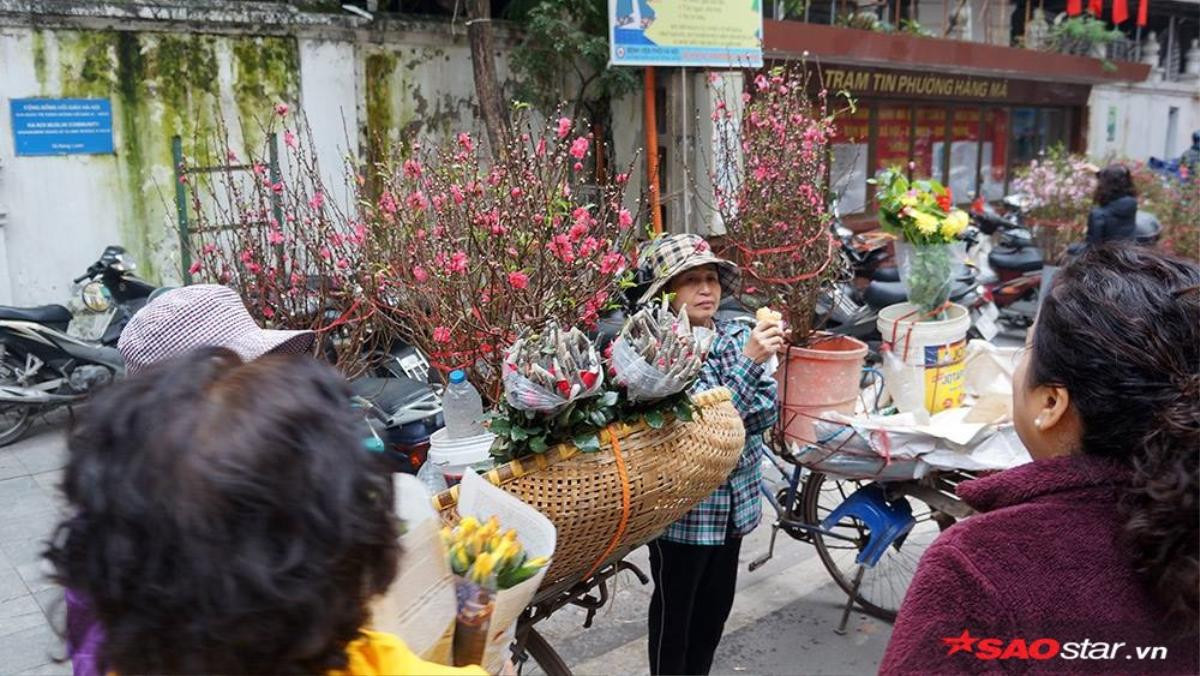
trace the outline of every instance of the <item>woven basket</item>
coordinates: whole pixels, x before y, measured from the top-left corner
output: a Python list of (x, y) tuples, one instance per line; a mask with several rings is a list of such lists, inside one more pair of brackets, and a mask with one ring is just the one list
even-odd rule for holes
[[(600, 451), (584, 454), (571, 444), (557, 445), (540, 455), (514, 460), (487, 473), (484, 478), (544, 513), (557, 528), (557, 548), (538, 597), (569, 587), (655, 537), (725, 482), (744, 446), (745, 431), (727, 389), (719, 388), (695, 395), (697, 414), (693, 422), (672, 421), (657, 431), (643, 424), (610, 426), (602, 432)], [(434, 497), (435, 506), (446, 521), (456, 520), (455, 506), (458, 494), (457, 486)]]

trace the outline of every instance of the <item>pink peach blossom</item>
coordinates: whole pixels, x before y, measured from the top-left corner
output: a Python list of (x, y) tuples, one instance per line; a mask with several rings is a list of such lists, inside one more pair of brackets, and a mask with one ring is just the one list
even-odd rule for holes
[(511, 287), (518, 290), (527, 288), (529, 281), (529, 277), (524, 273), (520, 271), (515, 271), (508, 274), (508, 281)]

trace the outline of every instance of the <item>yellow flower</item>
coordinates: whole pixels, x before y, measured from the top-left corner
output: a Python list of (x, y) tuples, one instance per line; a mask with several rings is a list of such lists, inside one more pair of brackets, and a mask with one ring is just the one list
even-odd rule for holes
[(922, 211), (913, 211), (912, 216), (913, 220), (917, 228), (922, 234), (929, 235), (935, 234), (938, 230), (939, 224), (937, 217)]
[(900, 198), (900, 203), (905, 206), (915, 206), (918, 204), (918, 200), (916, 196), (906, 194)]
[(953, 210), (949, 216), (942, 221), (941, 227), (941, 231), (944, 236), (948, 238), (955, 237), (964, 230), (969, 222), (969, 217), (963, 210)]

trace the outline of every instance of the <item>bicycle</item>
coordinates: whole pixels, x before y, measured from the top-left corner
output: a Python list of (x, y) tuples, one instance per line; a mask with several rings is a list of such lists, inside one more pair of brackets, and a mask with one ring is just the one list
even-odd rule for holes
[[(803, 446), (781, 434), (786, 425), (781, 423), (769, 436), (766, 457), (778, 472), (784, 488), (775, 489), (766, 476), (760, 484), (760, 490), (776, 512), (768, 552), (748, 564), (753, 572), (772, 558), (779, 531), (814, 546), (824, 567), (848, 598), (838, 632), (842, 634), (854, 604), (871, 616), (893, 622), (923, 554), (943, 530), (974, 512), (954, 494), (955, 485), (974, 476), (966, 471), (933, 470), (918, 479), (904, 477), (904, 467), (896, 467), (891, 459), (854, 452), (860, 433), (850, 427), (840, 427), (837, 435)], [(889, 533), (873, 533), (867, 520), (845, 508), (853, 500), (873, 504), (879, 510), (892, 510), (900, 526)], [(881, 381), (877, 371), (864, 370), (864, 390), (872, 378), (878, 394)], [(873, 535), (888, 541), (872, 542)], [(890, 466), (892, 479), (887, 478)]]

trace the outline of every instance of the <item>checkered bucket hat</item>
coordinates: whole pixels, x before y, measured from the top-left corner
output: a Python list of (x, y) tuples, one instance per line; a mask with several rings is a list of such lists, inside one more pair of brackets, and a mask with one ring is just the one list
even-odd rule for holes
[(721, 288), (724, 295), (731, 295), (735, 292), (740, 275), (738, 268), (735, 264), (714, 255), (707, 241), (695, 234), (675, 234), (660, 237), (647, 243), (639, 258), (644, 277), (650, 280), (650, 284), (638, 302), (644, 305), (660, 295), (673, 277), (689, 269), (712, 264), (716, 265)]
[(172, 290), (153, 300), (132, 317), (120, 336), (118, 348), (124, 358), (127, 372), (131, 375), (161, 361), (179, 356), (200, 347), (224, 347), (236, 353), (247, 362), (271, 352), (302, 353), (311, 349), (316, 335), (311, 331), (266, 330), (258, 326), (235, 291), (221, 285), (197, 284)]

